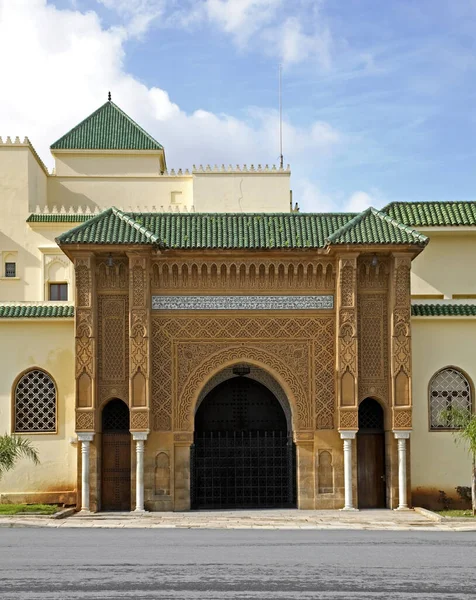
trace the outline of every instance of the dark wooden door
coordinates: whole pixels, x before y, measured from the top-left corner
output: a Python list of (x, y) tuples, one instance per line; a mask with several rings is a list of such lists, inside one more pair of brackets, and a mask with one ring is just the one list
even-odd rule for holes
[(357, 437), (358, 479), (358, 492), (359, 508), (385, 508), (386, 504), (385, 461), (385, 451), (384, 432), (368, 433), (364, 433), (358, 432)]
[(103, 432), (102, 437), (102, 484), (101, 488), (102, 496), (102, 510), (109, 511), (131, 511), (131, 435), (128, 431), (112, 432)]

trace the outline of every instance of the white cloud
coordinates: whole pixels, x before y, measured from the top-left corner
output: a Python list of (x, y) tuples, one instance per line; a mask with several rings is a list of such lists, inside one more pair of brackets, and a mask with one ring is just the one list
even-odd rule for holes
[[(49, 166), (53, 164), (48, 149), (49, 145), (99, 106), (107, 97), (108, 90), (112, 91), (114, 101), (136, 120), (165, 146), (169, 167), (188, 167), (195, 163), (272, 163), (278, 160), (278, 114), (273, 110), (251, 108), (242, 120), (228, 114), (216, 114), (199, 109), (188, 114), (171, 100), (167, 92), (157, 87), (149, 88), (125, 71), (123, 64), (126, 33), (122, 28), (104, 29), (97, 15), (91, 11), (85, 14), (74, 10), (60, 10), (48, 4), (46, 0), (0, 0), (0, 56), (11, 56), (14, 47), (14, 60), (0, 60), (0, 80), (8, 83), (0, 97), (0, 136), (28, 136)], [(341, 135), (325, 122), (316, 121), (303, 128), (284, 121), (285, 159), (296, 163), (310, 158), (317, 160), (341, 141)], [(20, 29), (23, 33), (20, 44), (17, 33)]]
[(346, 198), (342, 198), (325, 193), (314, 182), (307, 178), (301, 178), (294, 182), (293, 186), (294, 190), (293, 197), (293, 201), (298, 202), (300, 207), (303, 212), (352, 212), (359, 213), (371, 206), (378, 209), (382, 207), (385, 203), (377, 190), (373, 190), (369, 193), (364, 191), (356, 191)]
[(157, 27), (190, 28), (209, 25), (231, 36), (233, 43), (242, 51), (258, 51), (275, 58), (286, 66), (315, 58), (324, 69), (330, 68), (332, 38), (323, 18), (320, 9), (324, 0), (295, 0), (291, 3), (280, 0), (181, 0), (170, 2), (166, 0), (95, 0), (117, 14), (121, 20), (125, 31), (130, 36), (141, 36), (155, 23)]

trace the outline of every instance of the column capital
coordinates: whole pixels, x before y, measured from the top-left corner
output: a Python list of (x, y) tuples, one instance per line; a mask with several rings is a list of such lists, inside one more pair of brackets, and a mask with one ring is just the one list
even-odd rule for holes
[(83, 442), (92, 442), (94, 437), (94, 433), (89, 433), (91, 432), (86, 433), (82, 432), (77, 432), (77, 435), (78, 441)]
[(410, 437), (411, 430), (399, 431), (393, 430), (394, 435), (395, 439), (409, 439)]
[(136, 441), (146, 441), (149, 433), (149, 430), (145, 431), (139, 432), (132, 432), (133, 440)]
[(345, 440), (348, 439), (355, 439), (357, 434), (358, 430), (341, 430), (343, 431), (339, 431), (339, 432), (341, 439)]

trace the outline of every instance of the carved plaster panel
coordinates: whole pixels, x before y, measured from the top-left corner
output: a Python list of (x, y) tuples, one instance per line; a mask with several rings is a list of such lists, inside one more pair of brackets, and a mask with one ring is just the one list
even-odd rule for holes
[(300, 290), (314, 293), (318, 290), (333, 290), (335, 286), (335, 269), (333, 260), (300, 260), (285, 259), (278, 261), (273, 261), (268, 259), (258, 260), (221, 261), (173, 262), (168, 258), (154, 261), (152, 269), (152, 288), (163, 293), (171, 293), (175, 290), (198, 290), (212, 292), (221, 289), (228, 292), (232, 290), (256, 292), (256, 290)]
[[(193, 351), (199, 354), (200, 360), (205, 361), (213, 346), (202, 342), (223, 343), (228, 347), (239, 344), (246, 349), (251, 341), (265, 352), (267, 345), (278, 341), (277, 349), (286, 346), (286, 350), (277, 350), (274, 355), (270, 347), (267, 351), (276, 363), (288, 365), (290, 359), (302, 381), (293, 373), (290, 379), (296, 381), (298, 390), (305, 389), (309, 399), (313, 393), (315, 400), (303, 412), (305, 421), (310, 419), (310, 428), (314, 427), (314, 413), (319, 415), (319, 423), (322, 428), (328, 428), (333, 421), (334, 409), (334, 317), (246, 317), (234, 316), (192, 317), (188, 316), (169, 318), (153, 316), (152, 321), (152, 408), (154, 415), (154, 429), (159, 430), (172, 430), (172, 402), (179, 386), (179, 377), (183, 388), (185, 369), (173, 366), (179, 361), (178, 354), (180, 348), (180, 360), (189, 365), (194, 363), (193, 352), (187, 352), (187, 343), (193, 345)], [(242, 362), (246, 362), (247, 354), (240, 350)], [(198, 394), (201, 390), (195, 389), (191, 393)]]

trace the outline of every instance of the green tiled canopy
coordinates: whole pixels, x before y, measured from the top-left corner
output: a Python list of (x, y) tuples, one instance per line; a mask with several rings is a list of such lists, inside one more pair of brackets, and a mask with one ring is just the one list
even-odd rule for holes
[(116, 105), (112, 101), (108, 101), (84, 120), (51, 145), (51, 150), (163, 150), (162, 146)]
[(476, 202), (472, 201), (466, 201), (464, 202), (393, 202), (381, 210), (403, 224), (415, 227), (450, 226), (476, 226)]
[(56, 242), (60, 245), (75, 244), (154, 244), (168, 248), (187, 249), (286, 249), (323, 248), (331, 244), (414, 244), (422, 246), (427, 243), (427, 238), (415, 231), (398, 223), (372, 208), (358, 216), (354, 214), (311, 213), (247, 214), (206, 214), (129, 213), (125, 213), (115, 208), (111, 208), (58, 237)]
[(53, 304), (49, 305), (0, 305), (0, 318), (70, 318), (74, 316), (74, 306), (70, 305), (56, 305)]
[(446, 304), (413, 304), (411, 310), (412, 316), (419, 317), (447, 316), (454, 317), (472, 317), (476, 316), (476, 304), (452, 304), (448, 303)]

